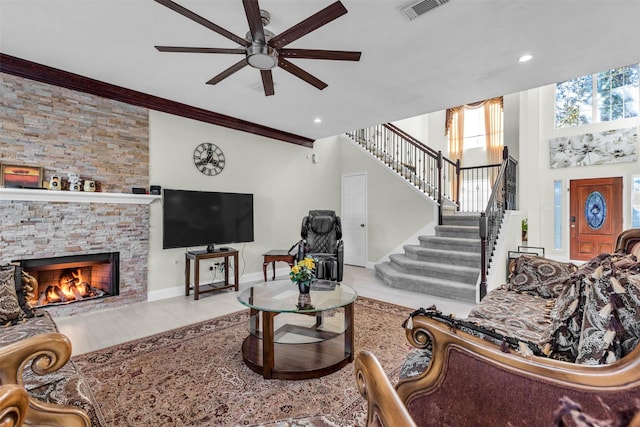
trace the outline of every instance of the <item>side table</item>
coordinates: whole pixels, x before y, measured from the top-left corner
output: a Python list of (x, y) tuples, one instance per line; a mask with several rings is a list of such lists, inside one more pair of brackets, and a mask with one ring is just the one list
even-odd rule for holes
[(286, 262), (291, 267), (293, 267), (295, 263), (295, 256), (289, 254), (288, 250), (271, 250), (263, 254), (264, 259), (263, 264), (263, 269), (264, 281), (267, 282), (267, 267), (271, 262), (273, 270), (273, 275), (272, 280), (275, 280), (275, 262)]
[[(198, 300), (200, 294), (224, 289), (233, 288), (238, 291), (239, 278), (238, 267), (238, 251), (232, 248), (228, 248), (224, 250), (216, 250), (212, 253), (205, 250), (199, 251), (190, 251), (186, 253), (185, 260), (185, 295), (190, 296), (190, 281), (191, 273), (190, 268), (191, 260), (194, 260), (194, 280), (193, 284), (194, 292), (194, 300)], [(206, 290), (200, 290), (200, 261), (213, 258), (221, 258), (224, 257), (224, 281), (221, 287), (213, 284), (206, 284), (202, 286), (211, 285), (216, 287)], [(229, 282), (229, 260), (230, 256), (234, 261), (234, 281), (231, 285)]]

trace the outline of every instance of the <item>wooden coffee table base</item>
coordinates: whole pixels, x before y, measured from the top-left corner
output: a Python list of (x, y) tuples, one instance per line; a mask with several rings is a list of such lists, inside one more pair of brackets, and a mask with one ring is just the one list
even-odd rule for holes
[(264, 335), (262, 338), (251, 334), (244, 340), (242, 347), (243, 360), (247, 366), (255, 372), (261, 374), (266, 379), (275, 379), (298, 380), (322, 377), (337, 371), (353, 361), (353, 345), (354, 341), (353, 330), (353, 303), (344, 307), (345, 332), (323, 341), (296, 344), (273, 343), (273, 319), (278, 313), (264, 311), (260, 313), (262, 318)]
[(243, 343), (242, 350), (244, 362), (250, 369), (268, 379), (299, 380), (317, 378), (336, 372), (351, 362), (353, 357), (344, 353), (344, 339), (339, 337), (327, 341), (310, 344), (274, 344), (274, 365), (270, 370), (270, 374), (266, 374), (262, 354), (262, 340), (253, 336), (248, 336)]

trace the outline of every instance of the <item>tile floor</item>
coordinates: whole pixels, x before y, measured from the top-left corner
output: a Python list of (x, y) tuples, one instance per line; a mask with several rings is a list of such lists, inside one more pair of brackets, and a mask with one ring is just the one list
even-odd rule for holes
[[(54, 319), (61, 333), (69, 337), (73, 346), (73, 355), (78, 355), (125, 342), (241, 310), (247, 309), (236, 300), (237, 293), (231, 290), (222, 291), (201, 295), (198, 301), (193, 301), (193, 293), (190, 297), (182, 296), (156, 301), (133, 304), (119, 308), (68, 316), (55, 317)], [(355, 288), (359, 295), (408, 307), (407, 313), (420, 307), (427, 307), (433, 304), (444, 313), (454, 313), (459, 317), (465, 317), (473, 305), (457, 302), (427, 295), (388, 287), (377, 277), (372, 269), (349, 266), (345, 266), (343, 283)], [(240, 291), (249, 287), (252, 283), (240, 283)], [(286, 275), (278, 278), (287, 279)]]

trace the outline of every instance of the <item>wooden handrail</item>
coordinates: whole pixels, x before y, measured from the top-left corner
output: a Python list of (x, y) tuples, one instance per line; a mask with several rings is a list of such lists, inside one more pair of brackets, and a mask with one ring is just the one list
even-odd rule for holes
[(392, 132), (404, 138), (409, 142), (414, 145), (429, 153), (434, 157), (437, 157), (438, 153), (430, 147), (426, 145), (417, 139), (391, 123), (387, 123), (382, 125)]

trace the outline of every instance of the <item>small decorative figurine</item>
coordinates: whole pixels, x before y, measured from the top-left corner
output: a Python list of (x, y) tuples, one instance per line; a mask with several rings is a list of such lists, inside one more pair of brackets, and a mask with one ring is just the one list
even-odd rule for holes
[(95, 192), (96, 190), (96, 185), (95, 181), (91, 180), (84, 180), (84, 191), (87, 192)]
[(59, 176), (54, 175), (50, 177), (49, 189), (52, 190), (61, 190), (61, 180)]
[(69, 190), (72, 191), (80, 191), (82, 190), (82, 186), (80, 178), (78, 174), (77, 173), (69, 172), (68, 174)]

